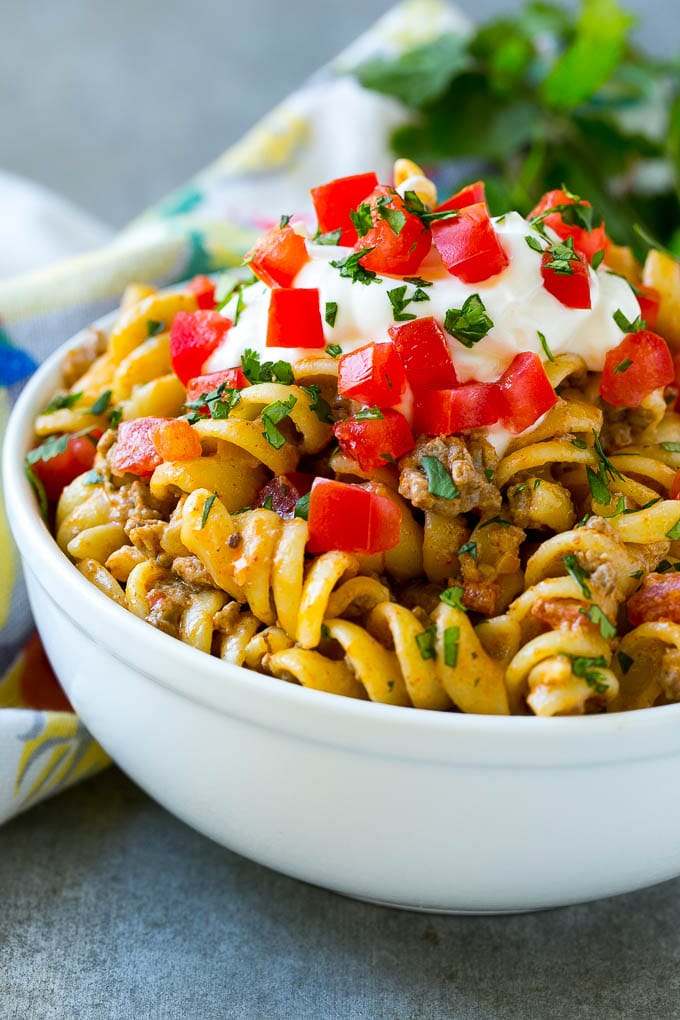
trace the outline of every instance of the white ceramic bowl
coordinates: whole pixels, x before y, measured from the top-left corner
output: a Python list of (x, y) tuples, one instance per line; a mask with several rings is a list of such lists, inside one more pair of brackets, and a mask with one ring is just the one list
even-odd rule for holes
[(75, 708), (115, 761), (149, 794), (189, 824), (233, 850), (284, 873), (350, 895), (414, 909), (463, 912), (503, 912), (550, 907), (633, 890), (680, 874), (680, 814), (674, 801), (680, 782), (680, 705), (622, 714), (559, 719), (508, 718), (444, 714), (365, 703), (312, 691), (222, 663), (158, 631), (114, 604), (83, 578), (56, 545), (40, 518), (22, 467), (24, 455), (31, 445), (32, 421), (59, 385), (62, 358), (78, 337), (49, 360), (28, 384), (10, 419), (4, 451), (4, 486), (10, 522), (23, 562), (35, 618), (50, 659)]

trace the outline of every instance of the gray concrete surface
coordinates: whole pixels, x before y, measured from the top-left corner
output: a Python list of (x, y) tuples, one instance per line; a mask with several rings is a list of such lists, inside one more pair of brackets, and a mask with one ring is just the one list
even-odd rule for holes
[[(391, 912), (350, 901), (279, 876), (216, 847), (164, 812), (114, 770), (20, 817), (0, 830), (0, 1020), (117, 1020), (239, 1018), (261, 1020), (449, 1020), (660, 1020), (680, 1016), (680, 881), (626, 897), (555, 912), (507, 918), (443, 918)], [(259, 116), (389, 7), (388, 0), (218, 2), (213, 0), (154, 3), (149, 0), (0, 0), (0, 167), (35, 177), (112, 223), (121, 224), (217, 155)], [(666, 54), (680, 49), (677, 0), (639, 0), (630, 6), (645, 12), (644, 40)], [(510, 6), (502, 0), (464, 0), (461, 6), (479, 17)]]
[(446, 917), (393, 911), (355, 902), (278, 875), (217, 847), (157, 807), (113, 770), (11, 822), (0, 834), (0, 1016), (5, 1020), (431, 1020), (670, 1020), (680, 1013), (680, 882), (668, 883), (640, 893), (558, 911), (496, 918)]

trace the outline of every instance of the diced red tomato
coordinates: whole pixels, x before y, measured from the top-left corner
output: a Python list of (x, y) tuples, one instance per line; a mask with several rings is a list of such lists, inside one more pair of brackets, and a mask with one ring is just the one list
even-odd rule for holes
[(94, 463), (97, 441), (102, 434), (100, 430), (94, 430), (90, 434), (83, 436), (70, 436), (65, 452), (56, 454), (47, 460), (39, 460), (32, 464), (33, 471), (42, 483), (48, 500), (53, 502), (58, 499), (64, 487), (81, 474), (91, 469)]
[(482, 282), (501, 272), (509, 264), (509, 260), (491, 221), (487, 207), (484, 203), (477, 203), (461, 209), (459, 215), (455, 218), (432, 221), (433, 241), (448, 272), (467, 283)]
[(338, 394), (368, 405), (382, 407), (392, 407), (400, 401), (406, 388), (407, 382), (403, 366), (394, 344), (386, 342), (382, 343), (371, 343), (342, 356), (338, 363)]
[(582, 254), (575, 251), (575, 258), (568, 263), (571, 272), (562, 272), (550, 267), (549, 263), (553, 261), (554, 257), (549, 250), (542, 255), (541, 271), (544, 287), (558, 300), (567, 307), (578, 309), (591, 309), (591, 302), (590, 281), (588, 263)]
[[(546, 216), (542, 222), (556, 233), (558, 237), (565, 240), (569, 237), (573, 237), (575, 250), (582, 253), (590, 263), (596, 253), (605, 249), (607, 245), (607, 239), (604, 222), (589, 231), (576, 225), (569, 224), (564, 221), (562, 212), (557, 211)], [(546, 192), (528, 217), (531, 219), (541, 215), (549, 209), (559, 206), (576, 204), (574, 198), (561, 189)], [(591, 208), (591, 203), (581, 199), (580, 204)]]
[(482, 203), (486, 205), (485, 188), (484, 182), (478, 181), (474, 183), (466, 186), (436, 207), (434, 211), (439, 212), (450, 210), (459, 210), (468, 206)]
[(641, 318), (646, 322), (646, 327), (650, 330), (654, 330), (658, 315), (660, 303), (660, 294), (655, 288), (643, 285), (636, 285), (636, 294), (641, 310)]
[(357, 239), (357, 231), (350, 218), (350, 214), (373, 190), (378, 184), (377, 174), (370, 172), (336, 179), (326, 184), (311, 189), (311, 194), (318, 222), (319, 233), (325, 234), (340, 229), (342, 233), (338, 243), (344, 246), (353, 246)]
[(200, 310), (195, 312), (177, 312), (173, 319), (170, 332), (170, 351), (173, 370), (182, 383), (186, 385), (190, 379), (200, 375), (204, 363), (221, 343), (232, 324), (231, 320), (214, 311)]
[(364, 203), (370, 207), (373, 226), (355, 242), (355, 250), (372, 248), (361, 260), (361, 265), (365, 268), (380, 274), (407, 275), (416, 273), (421, 263), (430, 250), (432, 241), (431, 233), (418, 215), (409, 211), (400, 195), (388, 186), (378, 185)]
[(388, 331), (401, 361), (409, 384), (416, 395), (435, 388), (452, 388), (458, 385), (458, 381), (444, 332), (433, 317), (424, 317), (390, 327)]
[(290, 226), (276, 227), (268, 231), (260, 238), (247, 256), (250, 267), (257, 277), (271, 287), (277, 286), (290, 287), (301, 268), (309, 261), (309, 256), (304, 238)]
[(605, 401), (616, 406), (637, 407), (645, 397), (658, 388), (670, 384), (675, 378), (674, 364), (666, 341), (655, 333), (644, 330), (626, 336), (622, 342), (607, 353), (600, 383), (600, 394)]
[(112, 469), (118, 476), (128, 473), (143, 477), (149, 477), (162, 460), (154, 444), (153, 434), (160, 425), (174, 419), (154, 417), (144, 417), (119, 423), (116, 443), (112, 450), (110, 461)]
[(266, 345), (270, 347), (279, 347), (312, 349), (323, 348), (325, 344), (319, 301), (319, 291), (315, 288), (274, 288), (270, 296)]
[(242, 370), (241, 366), (195, 377), (189, 380), (186, 385), (188, 403), (199, 401), (200, 397), (214, 392), (223, 384), (230, 389), (242, 389), (250, 385)]
[(669, 492), (669, 499), (680, 499), (680, 469), (676, 474), (671, 484)]
[(309, 492), (315, 476), (299, 472), (289, 472), (288, 474), (276, 476), (269, 481), (259, 492), (257, 498), (257, 505), (261, 507), (269, 507), (285, 520), (293, 518), (296, 504), (300, 498)]
[(431, 390), (422, 394), (416, 404), (414, 417), (416, 434), (435, 435), (449, 435), (475, 428), (491, 425), (498, 421), (502, 410), (500, 390), (496, 383), (469, 383), (453, 389), (445, 389)]
[(172, 419), (162, 422), (155, 428), (149, 431), (154, 448), (163, 461), (176, 461), (193, 459), (201, 456), (202, 450), (200, 440), (196, 433), (185, 419)]
[(369, 491), (359, 486), (316, 477), (311, 490), (308, 519), (309, 529), (308, 551), (314, 553), (338, 550), (361, 554), (371, 554), (392, 548), (399, 543), (402, 513), (399, 507), (388, 498)]
[(661, 574), (657, 573), (651, 573), (643, 578), (642, 585), (627, 602), (627, 615), (632, 626), (637, 626), (645, 622), (659, 620), (668, 620), (680, 624), (680, 574), (676, 573)]
[(514, 433), (518, 433), (530, 427), (557, 402), (557, 396), (546, 375), (539, 357), (533, 353), (521, 353), (516, 356), (499, 381), (499, 387), (501, 392), (502, 408), (500, 417), (504, 426)]
[(334, 425), (334, 433), (342, 450), (357, 462), (362, 470), (369, 471), (389, 464), (414, 448), (415, 444), (408, 421), (401, 413), (386, 408), (382, 412), (382, 418), (359, 419), (352, 417)]
[(203, 310), (214, 309), (216, 303), (215, 298), (215, 284), (210, 278), (204, 275), (198, 275), (187, 283), (186, 289), (195, 296), (198, 308)]

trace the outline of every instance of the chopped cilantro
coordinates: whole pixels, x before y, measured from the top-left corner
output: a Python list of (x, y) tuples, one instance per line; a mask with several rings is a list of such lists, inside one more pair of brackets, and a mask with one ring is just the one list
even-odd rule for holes
[(482, 524), (479, 525), (479, 529), (487, 527), (493, 524), (497, 524), (503, 527), (511, 527), (511, 522), (505, 519), (498, 515), (497, 515), (487, 520)]
[(109, 408), (112, 392), (109, 388), (103, 392), (86, 412), (95, 416), (102, 414)]
[(593, 604), (587, 610), (583, 609), (579, 611), (599, 628), (601, 636), (606, 640), (610, 640), (616, 637), (617, 632), (616, 628), (600, 608), (598, 605)]
[(392, 308), (394, 320), (398, 322), (416, 319), (416, 315), (405, 311), (406, 306), (411, 302), (412, 298), (406, 298), (406, 284), (386, 292)]
[(680, 442), (662, 442), (658, 445), (664, 450), (668, 452), (676, 453), (680, 453)]
[(672, 541), (680, 540), (680, 518), (676, 523), (670, 530), (666, 532), (666, 536)]
[(285, 214), (281, 216), (279, 224), (279, 229), (285, 228), (290, 222), (291, 218), (292, 218), (290, 214)]
[(337, 317), (338, 306), (336, 302), (325, 302), (325, 321), (331, 328), (335, 326), (336, 317)]
[(591, 262), (592, 269), (596, 272), (604, 259), (606, 253), (604, 249), (600, 249), (593, 254)]
[(574, 554), (568, 554), (563, 557), (564, 566), (568, 573), (577, 584), (585, 598), (592, 599), (592, 592), (586, 582), (590, 575), (585, 569), (580, 566)]
[(484, 474), (487, 482), (490, 483), (494, 477), (494, 469), (490, 468), (484, 469)]
[(421, 277), (404, 277), (404, 282), (412, 285), (418, 288), (424, 288), (432, 286), (432, 281), (425, 280)]
[(313, 239), (314, 242), (320, 245), (335, 246), (339, 245), (342, 237), (342, 229), (338, 227), (338, 229), (321, 234), (317, 234)]
[(310, 397), (310, 410), (314, 411), (321, 422), (332, 424), (334, 420), (330, 404), (321, 396), (320, 387), (314, 384), (307, 386), (301, 386), (301, 389)]
[(545, 336), (541, 331), (537, 331), (538, 338), (544, 352), (546, 356), (550, 362), (554, 362), (555, 358), (550, 349)]
[(92, 469), (82, 476), (82, 480), (85, 485), (95, 485), (103, 483), (104, 479), (103, 475), (96, 470)]
[(41, 413), (46, 414), (54, 413), (55, 411), (72, 407), (84, 394), (81, 392), (69, 394), (56, 394)]
[(458, 555), (468, 554), (476, 563), (478, 553), (477, 544), (475, 541), (469, 541), (458, 548)]
[(478, 293), (472, 294), (465, 301), (461, 309), (453, 308), (447, 310), (445, 316), (445, 328), (447, 332), (468, 348), (482, 340), (493, 326), (493, 322), (486, 313), (485, 307)]
[(457, 667), (458, 657), (458, 650), (460, 635), (460, 628), (457, 626), (452, 626), (444, 629), (443, 640), (444, 662), (448, 667), (453, 668)]
[(327, 354), (332, 358), (337, 359), (342, 353), (342, 349), (340, 345), (336, 344), (328, 344), (325, 349)]
[(377, 406), (373, 406), (371, 407), (363, 407), (356, 412), (354, 416), (356, 421), (375, 420), (381, 420), (385, 417)]
[(300, 498), (296, 503), (294, 509), (294, 517), (300, 518), (306, 520), (308, 519), (310, 498), (311, 493), (307, 493)]
[(605, 694), (609, 687), (605, 677), (597, 670), (601, 668), (607, 668), (607, 661), (603, 656), (593, 657), (576, 656), (572, 658), (572, 670), (575, 676), (585, 680), (587, 684), (595, 689), (597, 694)]
[(378, 199), (377, 206), (378, 214), (388, 225), (393, 234), (398, 237), (406, 223), (406, 217), (403, 211), (393, 208), (389, 203), (389, 199), (385, 196), (382, 198)]
[[(673, 571), (674, 572), (680, 571), (680, 562), (673, 563), (666, 559), (662, 559), (656, 568), (656, 572), (664, 573)], [(640, 571), (638, 576), (642, 577), (644, 571)]]
[(217, 497), (217, 493), (213, 493), (207, 497), (204, 503), (201, 520), (200, 529), (205, 528), (212, 507)]
[(525, 240), (528, 246), (533, 250), (541, 254), (545, 251), (544, 245), (540, 242), (538, 238), (533, 235), (525, 235)]
[(588, 448), (586, 442), (579, 438), (574, 438), (571, 442), (573, 446), (579, 449), (584, 450)]
[(631, 359), (626, 358), (614, 366), (614, 374), (623, 374), (630, 368), (633, 363)]
[(624, 333), (635, 333), (643, 329), (645, 325), (644, 321), (639, 317), (632, 321), (628, 320), (620, 308), (613, 313), (613, 318), (615, 322)]
[(150, 319), (146, 321), (147, 339), (149, 339), (159, 334), (165, 327), (164, 322)]
[(421, 633), (415, 636), (415, 640), (419, 650), (422, 659), (427, 660), (435, 657), (435, 629), (434, 625), (428, 628)]
[(360, 238), (364, 236), (373, 226), (371, 208), (368, 203), (362, 203), (355, 209), (350, 211), (349, 215), (352, 222), (356, 229), (357, 233)]
[(575, 252), (574, 247), (573, 237), (569, 237), (563, 242), (557, 242), (549, 246), (545, 251), (549, 256), (549, 260), (544, 264), (544, 268), (549, 269), (556, 273), (563, 275), (574, 275), (573, 263), (579, 261), (579, 255)]
[(374, 271), (366, 269), (362, 266), (360, 261), (364, 256), (373, 251), (373, 247), (362, 249), (340, 260), (331, 260), (330, 265), (340, 271), (340, 276), (351, 279), (353, 283), (360, 283), (365, 285), (381, 282)]
[(448, 500), (456, 499), (460, 494), (459, 490), (453, 481), (449, 472), (437, 457), (431, 456), (421, 456), (421, 463), (428, 480), (428, 490), (433, 496)]
[(617, 656), (622, 673), (625, 676), (629, 671), (634, 662), (633, 658), (623, 651), (618, 651)]
[(122, 419), (123, 412), (121, 407), (113, 407), (109, 412), (109, 424), (111, 428), (116, 428)]
[(454, 585), (444, 590), (440, 595), (440, 601), (451, 607), (467, 612), (466, 607), (462, 604), (462, 599), (464, 595), (464, 588), (460, 586)]
[(262, 509), (273, 510), (273, 497), (271, 492), (265, 499), (262, 505)]
[(262, 410), (261, 415), (264, 428), (263, 435), (269, 444), (275, 449), (280, 449), (285, 443), (285, 437), (277, 427), (278, 423), (288, 416), (297, 402), (297, 398), (292, 394), (284, 401), (275, 401), (268, 405)]
[(611, 501), (611, 494), (606, 484), (599, 475), (594, 472), (588, 465), (586, 471), (591, 493), (593, 500), (604, 505), (608, 505)]
[(274, 381), (288, 385), (293, 384), (294, 376), (290, 363), (283, 361), (260, 363), (260, 355), (254, 350), (247, 348), (241, 357), (242, 369), (244, 374), (250, 383), (254, 384)]

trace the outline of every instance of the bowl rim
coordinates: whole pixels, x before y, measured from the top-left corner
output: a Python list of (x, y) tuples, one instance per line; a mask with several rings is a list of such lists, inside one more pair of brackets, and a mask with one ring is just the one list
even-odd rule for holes
[(29, 379), (10, 413), (0, 458), (7, 516), (22, 561), (48, 595), (84, 634), (102, 646), (114, 657), (150, 680), (210, 709), (323, 743), (372, 751), (429, 760), (464, 760), (467, 764), (564, 765), (582, 767), (590, 763), (673, 754), (680, 751), (680, 704), (616, 713), (567, 717), (497, 716), (420, 710), (352, 699), (310, 689), (218, 660), (152, 627), (109, 599), (85, 578), (58, 547), (42, 517), (24, 469), (24, 456), (33, 443), (33, 421), (59, 384), (64, 356), (81, 344), (89, 328), (107, 329), (117, 313), (113, 311), (77, 333), (53, 352)]

